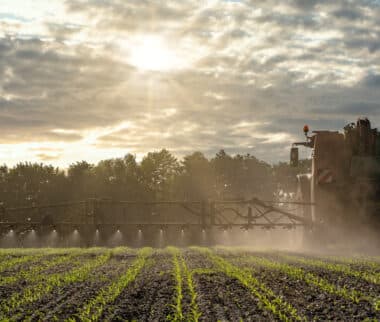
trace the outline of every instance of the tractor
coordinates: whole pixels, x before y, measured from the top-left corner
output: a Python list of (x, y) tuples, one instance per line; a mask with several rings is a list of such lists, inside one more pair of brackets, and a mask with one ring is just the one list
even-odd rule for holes
[(351, 123), (345, 126), (343, 132), (322, 130), (314, 131), (309, 136), (309, 126), (304, 126), (305, 141), (293, 143), (290, 153), (290, 165), (298, 167), (299, 157), (298, 145), (312, 149), (312, 160), (311, 173), (297, 175), (298, 187), (297, 195), (301, 202), (310, 203), (312, 207), (305, 207), (303, 216), (313, 222), (312, 229), (306, 233), (306, 242), (313, 245), (330, 244), (353, 242), (349, 247), (357, 247), (379, 244), (380, 218), (380, 134), (376, 128), (372, 128), (370, 121), (366, 118), (359, 118), (356, 123)]

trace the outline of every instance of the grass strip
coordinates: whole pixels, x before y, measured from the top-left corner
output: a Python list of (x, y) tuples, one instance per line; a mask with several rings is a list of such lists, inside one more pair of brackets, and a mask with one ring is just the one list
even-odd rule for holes
[(275, 295), (274, 292), (258, 280), (252, 276), (251, 271), (247, 269), (242, 269), (234, 265), (228, 261), (217, 255), (207, 248), (194, 247), (192, 248), (208, 256), (212, 260), (216, 267), (226, 274), (229, 277), (237, 279), (239, 282), (250, 290), (252, 294), (260, 300), (260, 304), (262, 308), (267, 310), (283, 321), (301, 321), (306, 319), (300, 316), (295, 308)]
[(21, 293), (15, 293), (7, 299), (0, 302), (0, 321), (10, 315), (14, 319), (18, 318), (11, 313), (17, 309), (27, 304), (32, 303), (42, 298), (56, 288), (65, 286), (65, 285), (83, 281), (88, 278), (92, 270), (106, 263), (112, 255), (114, 251), (107, 251), (106, 253), (98, 255), (93, 259), (87, 260), (80, 266), (62, 274), (55, 274), (49, 275), (44, 279), (38, 283), (26, 288)]
[(150, 256), (152, 252), (152, 248), (143, 248), (137, 253), (137, 258), (131, 265), (127, 271), (118, 279), (108, 286), (101, 289), (96, 297), (92, 299), (88, 302), (81, 308), (79, 313), (72, 317), (66, 320), (69, 321), (78, 321), (78, 319), (81, 321), (97, 321), (100, 317), (106, 305), (112, 303), (120, 294), (127, 285), (135, 279), (143, 267), (145, 266), (148, 256)]
[(256, 264), (270, 269), (278, 270), (282, 272), (295, 279), (302, 280), (308, 284), (317, 287), (325, 292), (343, 297), (356, 303), (358, 303), (361, 301), (365, 301), (369, 302), (374, 305), (375, 310), (379, 310), (379, 305), (380, 301), (372, 297), (367, 296), (356, 290), (351, 290), (344, 288), (340, 288), (329, 282), (325, 279), (308, 272), (304, 270), (285, 263), (278, 262), (260, 257), (251, 256), (244, 259), (243, 261)]

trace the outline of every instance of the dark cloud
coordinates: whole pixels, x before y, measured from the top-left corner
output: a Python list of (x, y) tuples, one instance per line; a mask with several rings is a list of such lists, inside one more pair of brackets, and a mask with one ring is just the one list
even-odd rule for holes
[(333, 16), (340, 18), (351, 20), (355, 20), (365, 18), (360, 10), (361, 9), (354, 10), (351, 8), (341, 8), (332, 12)]
[(172, 23), (177, 23), (191, 17), (193, 12), (196, 8), (195, 4), (188, 0), (179, 2), (173, 1), (163, 2), (159, 2), (152, 0), (137, 1), (129, 2), (121, 0), (87, 1), (81, 0), (66, 0), (67, 9), (71, 12), (83, 12), (87, 14), (91, 17), (99, 17), (97, 28), (120, 29), (131, 31), (133, 30), (154, 31), (160, 30), (161, 32), (172, 27)]
[(348, 103), (342, 106), (338, 109), (341, 113), (345, 113), (350, 114), (361, 116), (361, 115), (368, 116), (373, 115), (380, 114), (380, 102), (370, 102), (360, 101), (358, 102), (354, 102)]
[(328, 108), (317, 108), (313, 110), (316, 113), (328, 115), (330, 114), (339, 115), (344, 115), (348, 116), (351, 115), (352, 117), (365, 116), (371, 117), (372, 116), (379, 116), (380, 112), (380, 103), (376, 102), (356, 101), (348, 102), (336, 107)]
[(85, 29), (85, 26), (80, 25), (76, 24), (64, 24), (52, 23), (48, 23), (46, 24), (48, 28), (50, 33), (54, 36), (57, 41), (63, 41), (70, 37), (71, 36)]
[(369, 73), (362, 81), (362, 84), (370, 88), (376, 88), (380, 89), (380, 74), (373, 73)]
[(39, 160), (44, 161), (54, 161), (58, 160), (61, 156), (60, 154), (51, 155), (51, 154), (42, 153), (38, 153), (37, 155), (36, 153), (36, 156)]
[(298, 8), (299, 8), (303, 10), (309, 10), (315, 8), (316, 6), (320, 4), (324, 4), (329, 1), (325, 0), (294, 0), (290, 2), (293, 4)]

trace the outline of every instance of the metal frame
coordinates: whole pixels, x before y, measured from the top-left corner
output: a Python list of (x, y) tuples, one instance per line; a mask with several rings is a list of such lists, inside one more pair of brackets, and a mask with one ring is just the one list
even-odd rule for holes
[[(203, 229), (209, 229), (213, 227), (223, 229), (230, 229), (236, 226), (246, 230), (258, 227), (269, 229), (279, 228), (290, 229), (300, 226), (311, 228), (313, 224), (309, 219), (282, 209), (281, 206), (291, 204), (304, 207), (312, 206), (312, 203), (269, 201), (264, 201), (256, 198), (245, 200), (222, 200), (200, 201), (117, 201), (102, 199), (89, 199), (85, 201), (80, 201), (38, 206), (11, 208), (2, 208), (0, 212), (0, 234), (13, 229), (24, 231), (28, 229), (38, 229), (42, 227), (84, 227), (91, 226), (98, 227), (102, 226), (111, 227), (135, 227), (139, 228), (152, 227), (177, 227), (182, 229), (188, 227), (199, 227)], [(140, 210), (146, 208), (145, 220), (140, 219), (136, 220), (129, 220), (129, 214), (125, 210), (129, 207), (134, 207)], [(173, 206), (183, 210), (181, 221), (166, 218), (166, 214)], [(119, 220), (114, 220), (107, 215), (119, 211)], [(165, 212), (156, 214), (153, 210), (164, 206)], [(105, 216), (105, 211), (108, 219), (99, 220), (101, 213)], [(62, 214), (62, 219), (57, 218), (60, 210)], [(73, 213), (77, 214), (75, 219)]]

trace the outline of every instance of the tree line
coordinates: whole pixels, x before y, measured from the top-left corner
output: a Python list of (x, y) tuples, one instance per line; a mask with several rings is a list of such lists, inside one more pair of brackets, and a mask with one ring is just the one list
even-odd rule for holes
[(309, 160), (301, 162), (299, 168), (292, 168), (285, 162), (271, 165), (249, 154), (232, 156), (221, 150), (213, 157), (209, 159), (200, 152), (195, 152), (179, 160), (167, 150), (163, 150), (155, 152), (150, 152), (138, 163), (134, 155), (128, 154), (123, 157), (104, 160), (94, 164), (83, 161), (71, 164), (66, 171), (53, 166), (28, 162), (20, 163), (13, 167), (8, 167), (4, 165), (0, 167), (0, 202), (6, 207), (29, 206), (79, 200), (84, 200), (88, 198), (104, 198), (116, 200), (133, 200), (144, 201), (167, 200), (193, 200), (250, 198), (254, 196), (266, 199), (274, 199), (281, 191), (294, 192), (296, 188), (296, 173), (309, 171), (310, 165)]

